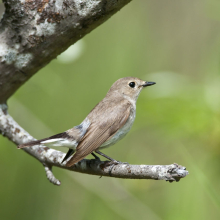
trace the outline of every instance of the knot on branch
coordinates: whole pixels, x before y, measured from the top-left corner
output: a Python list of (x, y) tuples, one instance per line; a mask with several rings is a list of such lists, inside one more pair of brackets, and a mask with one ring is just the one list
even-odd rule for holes
[(175, 167), (170, 168), (168, 171), (168, 175), (166, 181), (172, 182), (174, 181), (178, 182), (181, 178), (183, 178), (190, 173), (186, 170), (186, 167), (184, 167), (175, 163), (172, 165)]

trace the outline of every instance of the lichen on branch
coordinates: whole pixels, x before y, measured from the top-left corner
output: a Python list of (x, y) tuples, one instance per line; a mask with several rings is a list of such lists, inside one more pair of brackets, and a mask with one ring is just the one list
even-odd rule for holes
[(90, 0), (86, 1), (78, 0), (43, 0), (39, 1), (33, 0), (3, 0), (5, 7), (5, 12), (0, 23), (0, 84), (1, 88), (0, 97), (0, 103), (6, 102), (9, 97), (36, 72), (46, 65), (69, 47), (101, 24), (127, 4), (131, 0)]

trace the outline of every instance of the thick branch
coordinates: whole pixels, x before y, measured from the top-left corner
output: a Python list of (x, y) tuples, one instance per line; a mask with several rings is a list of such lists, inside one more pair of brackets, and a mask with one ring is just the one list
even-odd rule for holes
[(0, 103), (6, 102), (9, 97), (24, 83), (34, 74), (71, 45), (80, 39), (105, 21), (118, 11), (131, 0), (88, 0), (84, 1), (80, 0), (21, 0), (3, 0), (6, 10), (0, 25)]
[[(64, 153), (48, 148), (44, 146), (37, 145), (29, 148), (24, 148), (24, 152), (25, 151), (34, 157), (38, 160), (44, 165), (46, 172), (47, 177), (50, 181), (56, 185), (60, 185), (60, 181), (55, 178), (51, 170), (52, 166), (55, 166), (73, 171), (94, 175), (103, 176), (108, 176), (120, 178), (139, 179), (148, 179), (174, 181), (178, 181), (182, 178), (186, 176), (188, 173), (185, 168), (176, 164), (166, 165), (133, 165), (127, 164), (107, 165), (108, 162), (104, 162), (97, 160), (89, 160), (85, 159), (79, 162), (72, 167), (66, 167), (66, 164), (61, 162), (64, 156)], [(35, 139), (29, 134), (15, 122), (11, 116), (7, 114), (7, 105), (0, 105), (0, 131), (3, 135), (7, 137), (16, 144), (21, 144)]]

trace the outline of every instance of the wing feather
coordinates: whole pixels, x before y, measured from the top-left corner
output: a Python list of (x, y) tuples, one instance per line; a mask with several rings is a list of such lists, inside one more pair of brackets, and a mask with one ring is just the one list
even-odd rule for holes
[(131, 104), (127, 101), (119, 108), (114, 107), (105, 112), (105, 114), (100, 117), (104, 120), (100, 121), (94, 120), (91, 124), (87, 132), (77, 147), (76, 152), (72, 158), (68, 161), (67, 166), (69, 167), (81, 160), (94, 151), (101, 145), (121, 128), (122, 128), (127, 121), (129, 117)]

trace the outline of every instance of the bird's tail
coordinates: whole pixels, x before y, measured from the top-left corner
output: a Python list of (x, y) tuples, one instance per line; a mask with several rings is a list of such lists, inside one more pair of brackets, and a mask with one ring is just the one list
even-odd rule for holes
[(18, 145), (17, 148), (19, 149), (27, 147), (31, 147), (32, 146), (41, 144), (41, 141), (43, 140), (35, 140), (37, 141), (32, 141), (24, 144)]
[(54, 135), (50, 137), (39, 140), (37, 140), (25, 143), (17, 146), (18, 149), (24, 148), (26, 147), (30, 147), (36, 145), (50, 143), (52, 143), (62, 139), (63, 137), (64, 139), (67, 135), (66, 132), (62, 132), (64, 133), (61, 133)]
[(76, 150), (70, 149), (69, 149), (67, 153), (61, 163), (62, 163), (68, 159), (75, 151)]

